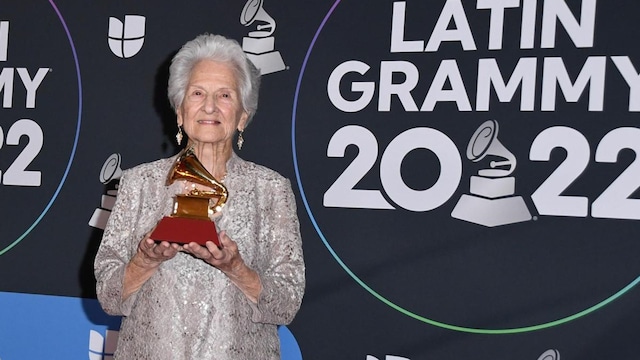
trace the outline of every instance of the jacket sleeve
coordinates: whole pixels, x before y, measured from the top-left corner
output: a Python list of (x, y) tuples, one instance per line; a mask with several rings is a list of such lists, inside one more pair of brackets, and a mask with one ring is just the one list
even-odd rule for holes
[(305, 267), (303, 256), (301, 236), (294, 195), (289, 180), (283, 179), (275, 186), (270, 210), (267, 215), (268, 221), (267, 242), (270, 246), (264, 255), (268, 261), (265, 270), (259, 274), (262, 285), (262, 290), (256, 304), (251, 304), (253, 308), (252, 321), (257, 322), (285, 325), (291, 322), (299, 309), (301, 304), (305, 288)]
[(132, 294), (126, 301), (122, 301), (122, 295), (125, 266), (133, 255), (131, 243), (136, 243), (135, 225), (137, 221), (139, 191), (131, 187), (128, 181), (129, 171), (124, 171), (121, 177), (115, 204), (109, 217), (94, 263), (94, 271), (97, 282), (96, 287), (97, 297), (105, 312), (111, 315), (122, 315), (127, 316), (130, 312), (132, 304), (135, 302), (136, 294)]

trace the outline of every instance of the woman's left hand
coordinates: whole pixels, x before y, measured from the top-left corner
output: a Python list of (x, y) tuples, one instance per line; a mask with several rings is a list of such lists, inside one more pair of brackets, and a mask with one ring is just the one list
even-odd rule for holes
[(219, 234), (220, 247), (211, 241), (207, 241), (204, 247), (194, 242), (184, 245), (183, 250), (189, 253), (228, 274), (238, 270), (238, 269), (245, 264), (238, 250), (237, 244), (227, 235), (225, 231), (221, 231)]
[(222, 271), (253, 303), (257, 303), (262, 287), (259, 275), (253, 270), (246, 265), (238, 250), (237, 244), (223, 231), (219, 232), (220, 247), (210, 241), (206, 242), (205, 247), (194, 242), (183, 245), (183, 251), (189, 253)]

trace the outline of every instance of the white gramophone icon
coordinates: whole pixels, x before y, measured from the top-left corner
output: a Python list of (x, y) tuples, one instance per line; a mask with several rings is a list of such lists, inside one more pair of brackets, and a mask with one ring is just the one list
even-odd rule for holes
[(515, 195), (515, 178), (510, 176), (516, 167), (516, 157), (497, 140), (498, 132), (498, 123), (494, 120), (488, 120), (481, 125), (472, 136), (467, 148), (467, 158), (475, 163), (484, 159), (488, 154), (503, 159), (490, 161), (490, 169), (482, 169), (478, 171), (478, 176), (470, 176), (470, 194), (463, 194), (452, 212), (452, 217), (466, 221), (490, 227), (520, 222), (530, 220), (532, 217), (522, 197)]
[(257, 21), (256, 31), (250, 31), (247, 37), (243, 37), (242, 47), (247, 56), (260, 71), (262, 75), (285, 70), (285, 65), (279, 51), (275, 51), (275, 38), (271, 35), (274, 33), (276, 26), (275, 20), (263, 9), (263, 0), (248, 0), (240, 16), (240, 23), (245, 26), (250, 26)]
[[(118, 184), (116, 184), (114, 189), (107, 190), (106, 195), (102, 195), (101, 200), (101, 204), (99, 208), (96, 208), (89, 222), (90, 226), (104, 230), (112, 209), (115, 203), (118, 189)], [(120, 166), (121, 162), (121, 157), (117, 152), (108, 157), (102, 167), (100, 174), (100, 180), (103, 184), (107, 184), (113, 180), (119, 179), (122, 173), (122, 170)]]

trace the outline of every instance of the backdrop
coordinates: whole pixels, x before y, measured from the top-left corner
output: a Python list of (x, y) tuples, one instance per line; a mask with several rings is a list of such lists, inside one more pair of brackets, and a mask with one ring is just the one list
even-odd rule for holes
[(44, 358), (107, 359), (113, 353), (120, 319), (104, 315), (96, 301), (92, 262), (116, 196), (119, 170), (175, 154), (175, 119), (165, 95), (169, 60), (182, 44), (205, 31), (236, 38), (264, 76), (258, 113), (246, 132), (241, 157), (272, 168), (291, 179), (298, 201), (308, 280), (303, 306), (294, 323), (280, 329), (284, 359), (524, 359), (637, 359), (640, 348), (639, 276), (640, 154), (640, 50), (635, 40), (640, 3), (628, 1), (567, 0), (299, 1), (123, 1), (38, 0), (1, 2), (0, 9), (0, 356), (3, 360)]

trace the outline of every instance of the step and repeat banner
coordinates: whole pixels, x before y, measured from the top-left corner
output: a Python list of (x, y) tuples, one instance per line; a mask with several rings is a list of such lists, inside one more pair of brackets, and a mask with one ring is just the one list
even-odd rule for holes
[(640, 49), (635, 40), (640, 2), (581, 0), (288, 1), (256, 0), (225, 2), (216, 0), (135, 2), (123, 1), (38, 0), (0, 3), (0, 346), (0, 359), (111, 359), (121, 319), (105, 315), (95, 299), (93, 260), (117, 193), (121, 170), (177, 153), (175, 116), (166, 99), (169, 60), (183, 43), (202, 33), (217, 33), (236, 39), (263, 74), (259, 111), (245, 133), (241, 157), (269, 167), (291, 179), (297, 197), (307, 269), (307, 288), (302, 307), (293, 323), (279, 329), (283, 359), (436, 360), (484, 360), (637, 359), (640, 355), (640, 260)]

